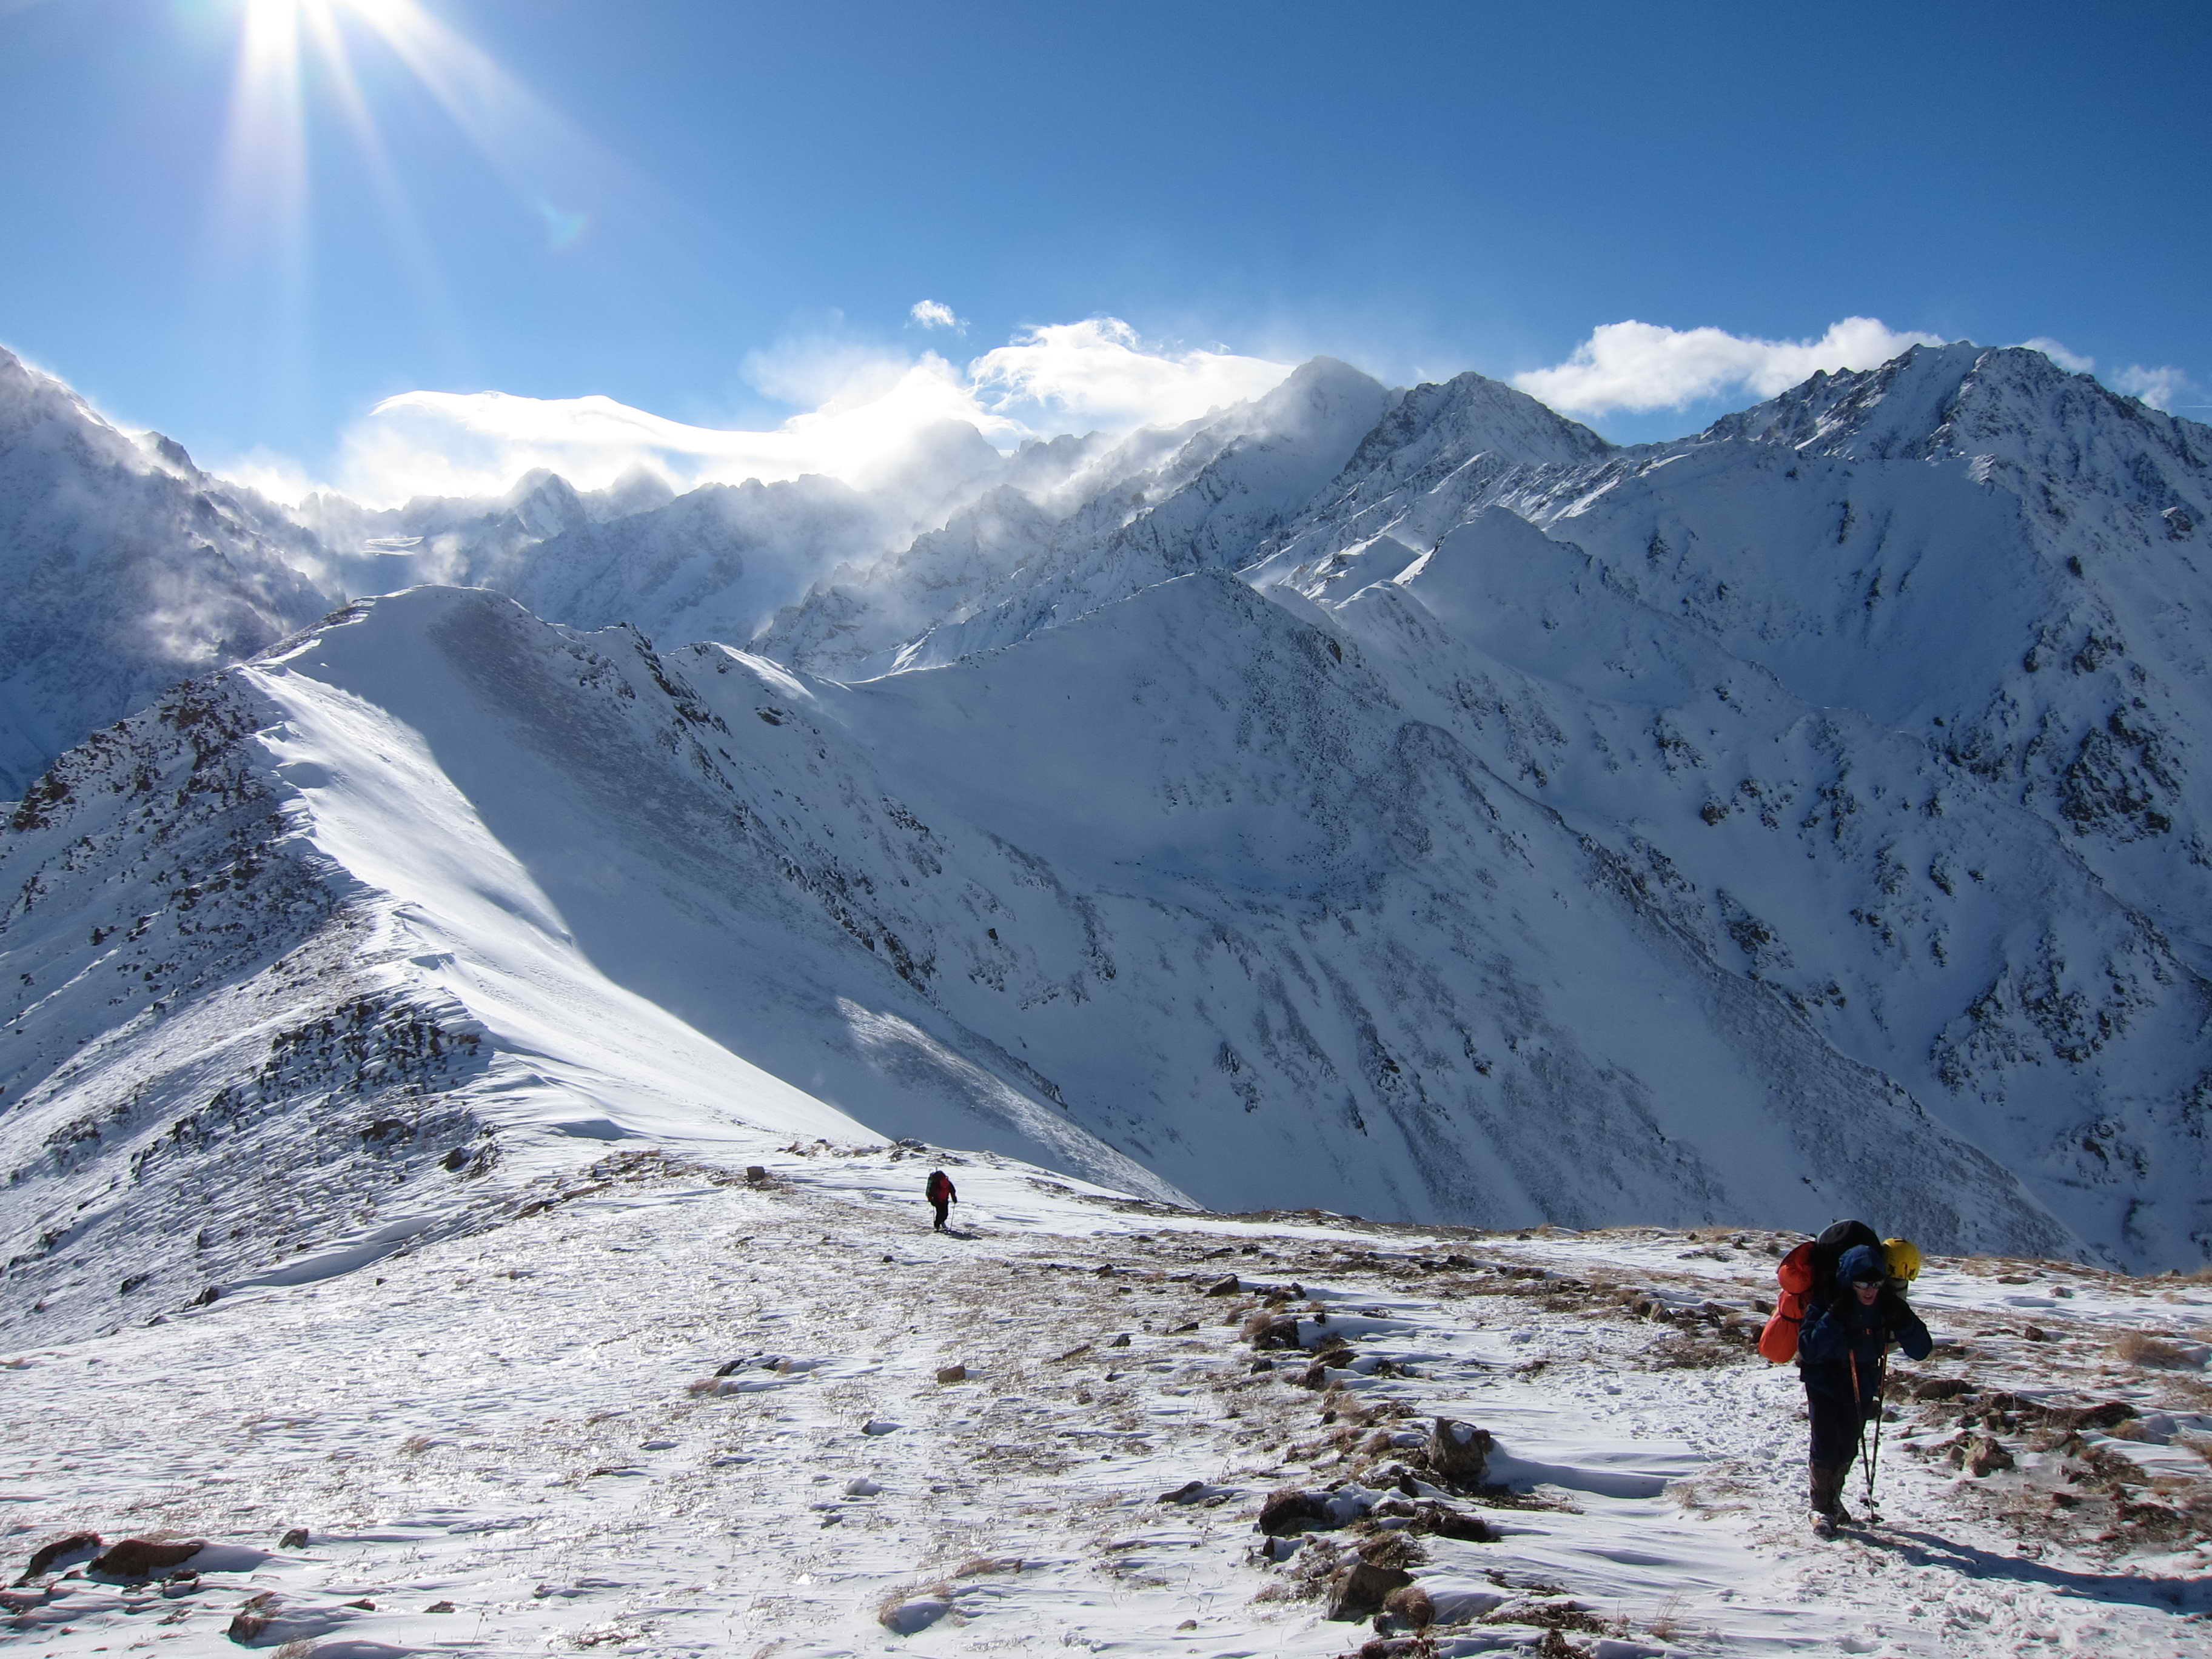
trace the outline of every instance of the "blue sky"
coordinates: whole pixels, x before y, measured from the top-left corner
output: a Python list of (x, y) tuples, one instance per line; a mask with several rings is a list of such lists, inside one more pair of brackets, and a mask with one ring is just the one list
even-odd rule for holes
[[(161, 427), (209, 460), (387, 488), (458, 430), (498, 466), (517, 426), (556, 427), (590, 396), (694, 428), (767, 429), (820, 406), (847, 411), (902, 383), (911, 408), (997, 411), (1010, 432), (1137, 418), (1322, 351), (1400, 383), (1472, 368), (1528, 382), (1616, 438), (1681, 432), (1816, 362), (1919, 336), (2058, 342), (2107, 380), (2203, 417), (2212, 394), (2212, 216), (2204, 212), (2212, 9), (2146, 6), (1405, 5), (771, 6), (714, 0), (0, 0), (0, 338), (128, 422)], [(927, 352), (943, 364), (925, 388), (901, 379)], [(927, 327), (912, 311), (927, 299), (960, 320)]]

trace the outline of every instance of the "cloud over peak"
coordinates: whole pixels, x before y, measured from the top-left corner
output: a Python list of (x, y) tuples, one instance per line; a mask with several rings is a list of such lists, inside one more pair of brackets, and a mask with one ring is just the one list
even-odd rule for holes
[[(1293, 366), (1227, 352), (1148, 341), (1118, 318), (1032, 327), (962, 367), (935, 351), (906, 352), (836, 335), (793, 337), (745, 358), (745, 375), (757, 392), (800, 411), (769, 428), (720, 428), (678, 422), (601, 395), (545, 399), (498, 392), (410, 392), (383, 400), (343, 435), (330, 486), (368, 505), (392, 505), (416, 495), (490, 495), (535, 468), (556, 471), (581, 489), (603, 489), (641, 466), (684, 489), (708, 482), (774, 481), (815, 472), (854, 480), (896, 459), (928, 428), (962, 421), (1004, 449), (1031, 437), (1180, 422), (1273, 389)], [(222, 469), (276, 498), (296, 501), (317, 486), (281, 458), (258, 452)], [(949, 307), (927, 300), (913, 308), (915, 320), (933, 328), (964, 326)]]
[(1563, 363), (1513, 376), (1513, 384), (1559, 410), (1583, 414), (1677, 409), (1714, 397), (1746, 393), (1762, 398), (1775, 396), (1820, 370), (1872, 368), (1916, 344), (1942, 344), (1938, 337), (1919, 331), (1894, 330), (1875, 319), (1854, 316), (1834, 323), (1816, 340), (1767, 340), (1709, 326), (1682, 330), (1632, 320), (1601, 325)]

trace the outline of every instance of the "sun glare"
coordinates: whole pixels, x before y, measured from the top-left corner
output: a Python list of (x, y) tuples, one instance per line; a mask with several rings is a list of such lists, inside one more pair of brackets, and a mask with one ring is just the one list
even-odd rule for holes
[(260, 270), (276, 283), (271, 335), (301, 334), (309, 298), (310, 133), (334, 118), (358, 153), (386, 231), (386, 245), (423, 305), (446, 327), (459, 331), (445, 281), (375, 113), (377, 88), (396, 71), (432, 100), (503, 186), (515, 220), (538, 228), (550, 253), (566, 253), (589, 235), (593, 216), (577, 201), (615, 189), (635, 195), (623, 170), (481, 51), (433, 15), (420, 0), (234, 0), (238, 48), (217, 220), (212, 226), (211, 256), (226, 274)]

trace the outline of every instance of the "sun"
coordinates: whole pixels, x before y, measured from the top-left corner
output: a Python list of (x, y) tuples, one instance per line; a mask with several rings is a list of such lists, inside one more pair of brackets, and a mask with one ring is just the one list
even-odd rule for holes
[(367, 210), (380, 216), (385, 245), (428, 312), (447, 319), (453, 315), (432, 239), (425, 235), (376, 116), (379, 88), (391, 87), (395, 73), (436, 104), (505, 193), (517, 221), (541, 228), (550, 252), (572, 249), (591, 223), (574, 199), (592, 184), (605, 196), (623, 170), (478, 47), (439, 19), (422, 0), (233, 0), (239, 44), (212, 246), (224, 269), (262, 272), (276, 282), (275, 329), (304, 316), (310, 301), (311, 137), (334, 124), (348, 136), (364, 167), (373, 201), (325, 204), (341, 212)]

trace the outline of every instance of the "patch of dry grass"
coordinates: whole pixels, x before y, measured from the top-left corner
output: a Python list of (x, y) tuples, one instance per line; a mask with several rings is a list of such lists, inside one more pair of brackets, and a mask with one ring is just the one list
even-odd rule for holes
[(2189, 1352), (2168, 1340), (2143, 1332), (2131, 1331), (2122, 1334), (2112, 1345), (2114, 1354), (2129, 1364), (2147, 1368), (2179, 1370), (2195, 1369), (2195, 1362)]

